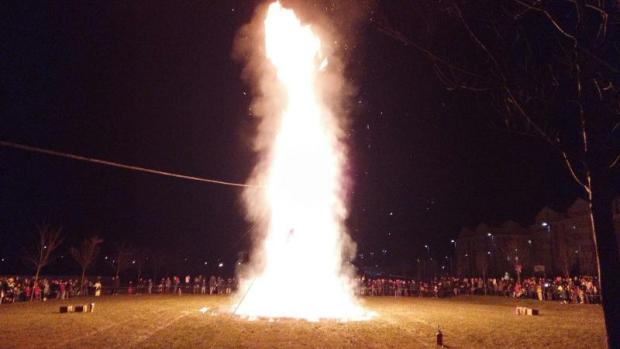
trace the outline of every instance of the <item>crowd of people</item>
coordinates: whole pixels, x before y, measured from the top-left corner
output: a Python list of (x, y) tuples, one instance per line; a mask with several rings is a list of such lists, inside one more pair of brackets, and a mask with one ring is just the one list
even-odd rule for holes
[(118, 276), (107, 279), (97, 278), (93, 280), (85, 278), (80, 287), (80, 280), (75, 278), (49, 278), (45, 277), (37, 279), (17, 276), (0, 277), (0, 304), (34, 300), (45, 301), (49, 299), (66, 299), (78, 296), (93, 296), (127, 294), (175, 294), (180, 295), (184, 293), (203, 294), (230, 294), (237, 288), (237, 282), (235, 278), (225, 278), (213, 276), (197, 276), (193, 278), (188, 275), (182, 278), (178, 276), (163, 277), (157, 282), (150, 278), (140, 278), (136, 281), (131, 280), (123, 284)]
[[(445, 297), (463, 295), (492, 295), (509, 297), (559, 301), (565, 303), (600, 303), (600, 295), (597, 280), (591, 277), (558, 277), (551, 279), (539, 277), (532, 277), (517, 281), (507, 276), (503, 278), (465, 278), (447, 277), (437, 278), (432, 281), (420, 281), (402, 278), (372, 278), (363, 276), (357, 279), (358, 283), (356, 289), (357, 294), (361, 296), (431, 297)], [(237, 280), (233, 278), (198, 276), (172, 276), (164, 277), (156, 281), (150, 278), (141, 278), (123, 283), (117, 276), (110, 279), (85, 279), (81, 285), (77, 278), (40, 278), (35, 282), (33, 278), (7, 277), (0, 277), (0, 304), (31, 300), (65, 299), (77, 296), (100, 296), (104, 294), (116, 295), (121, 293), (126, 294), (173, 294), (180, 295), (184, 293), (201, 294), (230, 294), (237, 289)]]
[(509, 277), (499, 278), (466, 278), (446, 277), (438, 278), (431, 282), (389, 278), (370, 278), (362, 277), (358, 279), (357, 293), (363, 296), (403, 296), (426, 297), (443, 297), (464, 295), (492, 295), (509, 297), (559, 301), (565, 303), (600, 303), (600, 296), (599, 287), (596, 279), (591, 277), (558, 277), (552, 279), (540, 277), (531, 277), (518, 281)]

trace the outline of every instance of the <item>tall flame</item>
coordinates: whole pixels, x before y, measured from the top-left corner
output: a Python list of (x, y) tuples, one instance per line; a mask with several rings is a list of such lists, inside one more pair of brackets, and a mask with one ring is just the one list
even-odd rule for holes
[(345, 231), (343, 222), (347, 213), (343, 200), (343, 172), (344, 150), (338, 138), (340, 132), (337, 120), (322, 99), (332, 96), (322, 96), (318, 88), (327, 60), (321, 56), (321, 41), (308, 25), (302, 25), (293, 11), (284, 8), (277, 1), (269, 6), (264, 23), (265, 35), (265, 55), (277, 73), (278, 89), (283, 89), (286, 102), (283, 111), (266, 116), (278, 126), (272, 146), (263, 153), (262, 180), (260, 189), (251, 193), (250, 205), (266, 205), (267, 217), (265, 238), (258, 247), (257, 255), (262, 259), (262, 268), (257, 274), (245, 278), (235, 314), (253, 317), (285, 317), (315, 320), (323, 318), (360, 319), (365, 317), (364, 311), (357, 303), (353, 294), (351, 279), (343, 271), (343, 245), (350, 241)]

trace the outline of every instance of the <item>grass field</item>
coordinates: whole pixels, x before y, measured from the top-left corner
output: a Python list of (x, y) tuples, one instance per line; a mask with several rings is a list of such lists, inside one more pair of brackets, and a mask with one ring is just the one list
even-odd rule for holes
[[(102, 297), (95, 299), (74, 299), (69, 303), (96, 302), (95, 313), (59, 314), (58, 305), (68, 302), (54, 301), (0, 305), (0, 348), (173, 348), (344, 348), (414, 348), (435, 347), (435, 333), (439, 324), (444, 332), (444, 343), (451, 348), (605, 348), (602, 309), (595, 305), (567, 305), (493, 297), (459, 297), (447, 299), (378, 297), (362, 299), (367, 308), (379, 314), (373, 321), (344, 323), (335, 321), (310, 322), (294, 320), (267, 320), (247, 321), (225, 314), (224, 309), (230, 306), (232, 299), (228, 297), (183, 295), (185, 296), (132, 296)], [(517, 316), (512, 313), (515, 305), (533, 306), (541, 310), (541, 316)], [(198, 310), (208, 306), (209, 311), (203, 314)]]

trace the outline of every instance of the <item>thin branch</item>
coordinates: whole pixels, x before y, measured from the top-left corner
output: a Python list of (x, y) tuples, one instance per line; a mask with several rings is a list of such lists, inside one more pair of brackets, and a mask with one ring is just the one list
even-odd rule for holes
[(517, 100), (512, 91), (508, 86), (506, 76), (502, 71), (501, 66), (495, 57), (486, 46), (473, 31), (465, 19), (458, 5), (454, 3), (455, 8), (464, 27), (472, 39), (487, 55), (494, 64), (497, 71), (502, 80), (502, 88), (507, 95), (509, 100), (517, 109), (522, 116), (526, 119), (527, 123), (531, 125), (543, 139), (547, 140), (550, 144), (554, 144), (543, 129), (536, 123), (529, 116), (521, 105)]
[(577, 45), (577, 38), (573, 35), (570, 34), (565, 30), (560, 25), (547, 10), (537, 7), (520, 0), (513, 0), (517, 3), (525, 7), (530, 10), (536, 11), (545, 15), (553, 26), (563, 35), (573, 41), (575, 46)]
[[(600, 15), (601, 19), (601, 23), (599, 26), (599, 31), (597, 35), (597, 37), (603, 37), (603, 41), (606, 36), (607, 32), (608, 21), (609, 15), (607, 11), (606, 11), (602, 8), (601, 7), (590, 4), (585, 4), (585, 7), (592, 10), (596, 12)], [(574, 0), (566, 0), (566, 1), (571, 3), (577, 6), (577, 2)]]
[(591, 52), (579, 46), (578, 48), (579, 50), (595, 60), (612, 72), (616, 73), (620, 73), (620, 68), (618, 68), (614, 66), (610, 63), (597, 56)]
[(620, 154), (618, 154), (615, 159), (614, 162), (613, 160), (609, 166), (609, 168), (612, 168), (616, 166), (620, 161)]
[(560, 151), (562, 155), (564, 161), (571, 175), (576, 182), (590, 195), (591, 191), (589, 187), (582, 182), (576, 174), (566, 152), (564, 151)]
[(452, 69), (471, 76), (479, 78), (484, 78), (480, 74), (470, 71), (462, 67), (453, 64), (446, 59), (440, 57), (434, 53), (427, 49), (421, 45), (411, 40), (397, 30), (388, 27), (374, 20), (375, 28), (384, 34), (408, 46), (412, 46), (417, 50), (425, 54), (429, 58), (434, 61), (439, 62), (443, 64)]

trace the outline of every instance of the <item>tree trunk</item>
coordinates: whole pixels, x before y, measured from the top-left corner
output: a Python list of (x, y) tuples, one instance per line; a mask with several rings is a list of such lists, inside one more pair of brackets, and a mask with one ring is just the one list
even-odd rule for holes
[(614, 298), (620, 295), (620, 261), (618, 251), (618, 243), (613, 223), (612, 203), (613, 199), (612, 182), (612, 172), (607, 168), (599, 168), (591, 167), (591, 220), (593, 231), (593, 239), (595, 244), (598, 262), (599, 276), (607, 335), (608, 348), (620, 348), (620, 311), (620, 302)]
[(85, 276), (86, 268), (82, 268), (82, 271), (80, 283), (80, 295), (84, 296), (84, 280)]
[(36, 271), (34, 279), (32, 288), (31, 289), (30, 301), (33, 301), (34, 297), (34, 288), (38, 281), (39, 276), (41, 268), (41, 266), (38, 266)]

